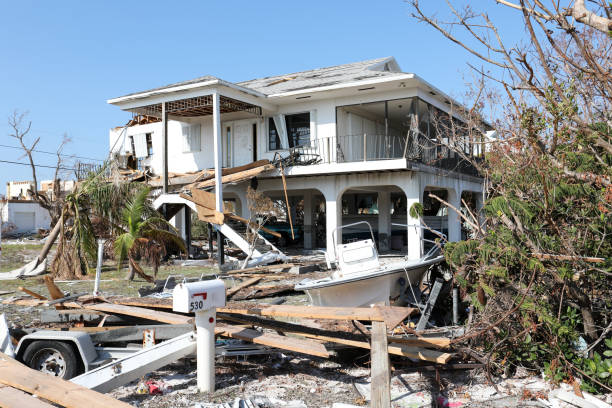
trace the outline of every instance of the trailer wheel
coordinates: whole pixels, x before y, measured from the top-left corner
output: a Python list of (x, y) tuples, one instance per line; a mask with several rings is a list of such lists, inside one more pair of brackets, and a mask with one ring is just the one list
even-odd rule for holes
[(71, 346), (65, 343), (56, 341), (35, 341), (28, 345), (23, 355), (23, 362), (29, 367), (47, 374), (67, 380), (75, 376), (78, 369), (77, 359)]

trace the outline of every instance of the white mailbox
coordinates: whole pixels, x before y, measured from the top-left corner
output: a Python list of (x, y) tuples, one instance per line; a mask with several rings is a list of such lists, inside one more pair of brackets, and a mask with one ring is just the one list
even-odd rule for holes
[(195, 313), (195, 323), (197, 335), (196, 339), (197, 355), (197, 387), (202, 392), (213, 392), (215, 387), (215, 371), (214, 367), (215, 357), (215, 342), (216, 308), (226, 305), (225, 286), (223, 281), (219, 279), (179, 284), (173, 290), (173, 308), (174, 312)]
[(226, 302), (225, 289), (225, 285), (223, 281), (219, 279), (203, 281), (188, 283), (181, 283), (176, 286), (173, 291), (173, 310), (177, 312), (188, 313), (196, 312), (225, 306)]

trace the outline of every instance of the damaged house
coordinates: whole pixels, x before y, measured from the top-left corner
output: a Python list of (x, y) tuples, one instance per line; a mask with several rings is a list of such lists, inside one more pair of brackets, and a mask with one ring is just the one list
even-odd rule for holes
[[(483, 181), (473, 167), (455, 151), (435, 142), (439, 127), (433, 123), (435, 114), (452, 115), (459, 123), (462, 119), (451, 110), (458, 103), (415, 74), (402, 72), (394, 57), (389, 57), (235, 83), (211, 76), (206, 76), (112, 99), (107, 102), (136, 116), (127, 126), (110, 130), (110, 151), (128, 158), (132, 166), (154, 176), (149, 183), (161, 189), (156, 204), (174, 207), (167, 215), (188, 240), (190, 202), (179, 197), (185, 186), (215, 189), (215, 180), (201, 182), (203, 170), (217, 168), (249, 168), (262, 161), (283, 158), (283, 166), (265, 167), (253, 177), (224, 179), (217, 192), (238, 216), (249, 218), (246, 191), (250, 185), (274, 200), (285, 201), (284, 177), (292, 222), (295, 226), (294, 244), (306, 249), (324, 248), (331, 252), (339, 239), (337, 227), (366, 220), (372, 226), (379, 251), (401, 250), (416, 260), (424, 251), (421, 238), (428, 232), (409, 226), (421, 223), (409, 215), (413, 203), (422, 203), (424, 210), (423, 222), (432, 228), (444, 232), (452, 242), (467, 234), (452, 207), (461, 210), (464, 202), (478, 210), (482, 205)], [(482, 145), (465, 138), (462, 148), (465, 156), (478, 157), (482, 154)], [(341, 231), (345, 240), (365, 234), (363, 225)], [(428, 196), (432, 192), (453, 206), (448, 208)]]

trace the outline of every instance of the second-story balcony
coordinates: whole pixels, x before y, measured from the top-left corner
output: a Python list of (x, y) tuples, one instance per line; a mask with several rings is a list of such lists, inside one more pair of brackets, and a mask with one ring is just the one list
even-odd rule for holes
[(433, 106), (418, 97), (404, 98), (341, 106), (336, 107), (336, 135), (332, 136), (313, 138), (308, 145), (297, 147), (293, 149), (301, 163), (335, 163), (368, 162), (397, 159), (472, 175), (479, 175), (471, 162), (479, 160), (482, 153), (482, 144), (476, 142), (465, 124), (455, 116)]
[(452, 149), (445, 145), (419, 134), (411, 136), (397, 136), (364, 133), (359, 134), (319, 138), (310, 142), (309, 146), (301, 146), (292, 149), (295, 158), (301, 164), (318, 164), (364, 162), (399, 159), (404, 158), (408, 161), (475, 176), (478, 176), (478, 172), (468, 159), (476, 161), (482, 160), (480, 156), (473, 146), (466, 146), (462, 154), (458, 151), (458, 147)]

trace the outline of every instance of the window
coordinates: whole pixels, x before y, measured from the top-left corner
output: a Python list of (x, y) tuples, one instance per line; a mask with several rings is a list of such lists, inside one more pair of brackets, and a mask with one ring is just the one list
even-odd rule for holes
[(231, 167), (232, 149), (231, 141), (232, 139), (232, 129), (229, 125), (226, 128), (226, 134), (224, 150), (225, 156), (224, 166), (227, 167)]
[(278, 150), (281, 149), (281, 140), (275, 125), (274, 120), (271, 116), (269, 119), (269, 128), (268, 126), (269, 134), (269, 146), (268, 146), (270, 151), (274, 150)]
[(146, 136), (147, 154), (149, 157), (153, 155), (153, 148), (152, 137), (152, 133), (147, 133)]
[[(269, 119), (268, 124), (268, 151), (277, 150), (310, 145), (310, 112), (296, 114), (286, 115)], [(285, 124), (284, 129), (279, 129), (277, 125), (281, 126)], [(284, 123), (278, 120), (284, 118)]]
[(285, 117), (289, 146), (291, 148), (293, 147), (309, 145), (310, 141), (310, 113), (300, 113), (302, 114), (286, 115)]
[(182, 125), (183, 145), (183, 152), (195, 152), (201, 150), (201, 124), (194, 124), (192, 125)]

